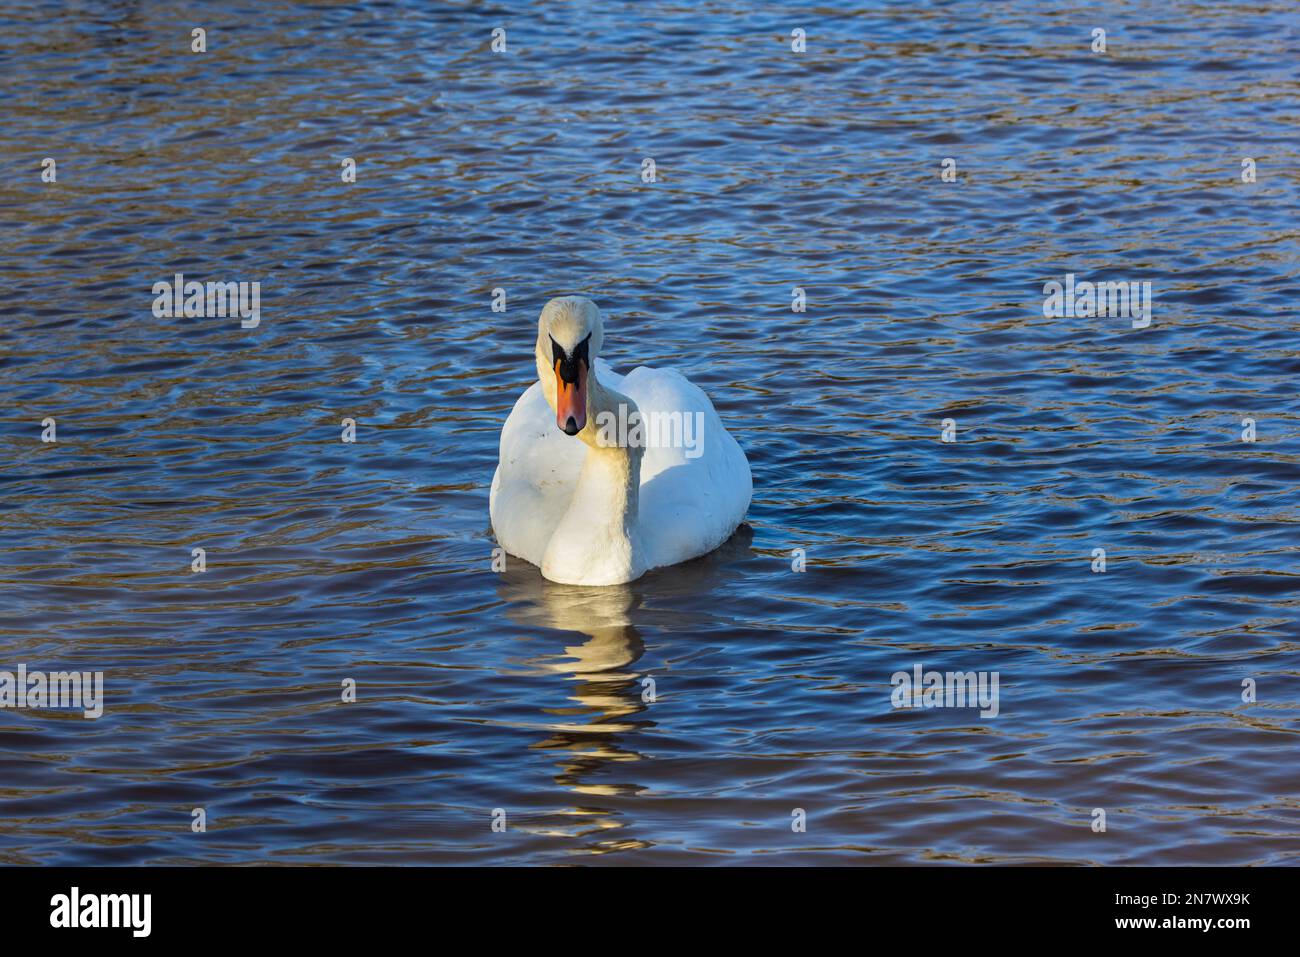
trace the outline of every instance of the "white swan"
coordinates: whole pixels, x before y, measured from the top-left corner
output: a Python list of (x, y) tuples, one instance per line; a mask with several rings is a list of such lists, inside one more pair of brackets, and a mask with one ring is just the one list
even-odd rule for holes
[(490, 492), (490, 522), (503, 550), (539, 566), (545, 578), (570, 585), (611, 585), (633, 581), (649, 569), (679, 563), (710, 552), (727, 540), (743, 520), (751, 499), (752, 480), (745, 454), (724, 428), (705, 393), (674, 371), (640, 367), (621, 377), (598, 357), (603, 343), (603, 318), (595, 303), (581, 297), (564, 297), (550, 300), (540, 314), (535, 351), (538, 380), (518, 400), (502, 428), (499, 461)]

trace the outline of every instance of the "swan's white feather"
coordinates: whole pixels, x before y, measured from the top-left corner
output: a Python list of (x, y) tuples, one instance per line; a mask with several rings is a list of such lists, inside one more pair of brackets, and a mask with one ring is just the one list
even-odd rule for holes
[[(648, 445), (642, 458), (636, 543), (645, 569), (675, 564), (706, 554), (725, 542), (745, 518), (753, 490), (747, 457), (724, 427), (706, 394), (674, 370), (639, 367), (622, 377), (597, 357), (594, 370), (602, 383), (632, 399), (645, 418), (650, 413), (702, 414), (702, 435), (697, 458), (688, 455), (689, 448), (678, 445)], [(490, 495), (491, 521), (500, 546), (510, 553), (540, 566), (552, 535), (569, 507), (588, 449), (586, 445), (560, 431), (539, 383), (535, 383), (519, 398), (502, 429), (499, 460)]]

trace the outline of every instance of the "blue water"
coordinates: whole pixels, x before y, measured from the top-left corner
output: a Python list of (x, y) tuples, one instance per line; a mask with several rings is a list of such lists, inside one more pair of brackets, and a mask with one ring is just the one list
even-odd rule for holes
[[(105, 713), (0, 709), (0, 863), (230, 863), (1295, 863), (1300, 855), (1300, 564), (1295, 493), (1300, 457), (1296, 330), (1300, 12), (1292, 2), (1210, 5), (1177, 1), (1117, 5), (934, 3), (798, 8), (716, 4), (320, 4), (20, 3), (0, 11), (0, 668), (103, 671)], [(755, 491), (746, 526), (718, 554), (608, 590), (554, 586), (521, 560), (494, 573), (487, 501), (502, 421), (533, 377), (534, 323), (547, 298), (573, 292), (601, 304), (612, 366), (673, 366), (704, 388), (751, 461)], [(179, 272), (198, 280), (261, 281), (261, 325), (225, 318), (154, 318), (151, 287)], [(891, 707), (891, 675), (922, 669), (997, 672), (1000, 712)], [(1153, 319), (1044, 317), (1044, 283), (1077, 278), (1152, 283)], [(207, 53), (189, 52), (195, 26), (207, 29)], [(356, 444), (339, 441), (343, 417), (356, 419)]]

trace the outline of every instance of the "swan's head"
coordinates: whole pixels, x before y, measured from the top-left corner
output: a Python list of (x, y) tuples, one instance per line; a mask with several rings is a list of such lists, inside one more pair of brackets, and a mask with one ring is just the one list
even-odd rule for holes
[(603, 322), (600, 311), (594, 302), (582, 297), (568, 296), (549, 300), (540, 313), (536, 351), (537, 372), (547, 401), (556, 415), (557, 426), (568, 435), (575, 435), (585, 427), (588, 415), (588, 385), (592, 365), (603, 344)]

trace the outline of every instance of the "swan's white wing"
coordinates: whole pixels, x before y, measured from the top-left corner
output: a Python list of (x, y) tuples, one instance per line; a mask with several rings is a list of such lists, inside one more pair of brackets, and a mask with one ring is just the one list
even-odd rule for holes
[(648, 426), (652, 421), (648, 414), (660, 415), (658, 443), (650, 435), (642, 463), (638, 529), (648, 568), (675, 564), (712, 551), (728, 539), (743, 520), (752, 496), (752, 479), (747, 459), (733, 437), (726, 430), (706, 394), (674, 370), (637, 367), (616, 387), (636, 402)]
[(534, 383), (518, 400), (502, 428), (499, 459), (490, 494), (490, 512), (493, 530), (499, 543), (507, 552), (540, 566), (549, 540), (569, 505), (588, 449), (581, 441), (567, 436), (557, 428), (554, 413), (547, 404), (539, 383)]

